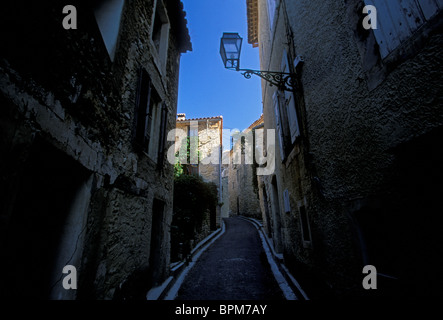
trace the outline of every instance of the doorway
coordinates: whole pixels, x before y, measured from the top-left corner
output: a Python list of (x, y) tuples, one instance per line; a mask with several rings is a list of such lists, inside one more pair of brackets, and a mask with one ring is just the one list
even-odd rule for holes
[[(7, 229), (6, 245), (2, 253), (2, 274), (7, 276), (2, 278), (2, 294), (11, 297), (23, 297), (35, 299), (50, 299), (54, 284), (54, 277), (61, 277), (62, 269), (58, 270), (59, 261), (68, 253), (71, 258), (67, 257), (63, 263), (72, 262), (73, 255), (81, 251), (82, 243), (78, 243), (82, 229), (82, 225), (75, 226), (71, 225), (74, 220), (70, 213), (73, 206), (83, 209), (75, 214), (81, 215), (79, 221), (84, 221), (90, 194), (90, 172), (70, 157), (50, 144), (37, 137), (32, 146), (20, 178), (19, 185)], [(76, 228), (73, 232), (72, 227)]]

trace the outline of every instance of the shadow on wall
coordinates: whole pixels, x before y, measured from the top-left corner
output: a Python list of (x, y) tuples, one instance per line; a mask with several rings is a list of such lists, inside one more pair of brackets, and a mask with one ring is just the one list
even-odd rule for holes
[(392, 150), (395, 158), (390, 175), (392, 186), (377, 206), (366, 206), (353, 213), (363, 265), (371, 264), (377, 268), (378, 278), (378, 290), (370, 295), (375, 296), (404, 297), (419, 296), (433, 296), (439, 293), (442, 277), (438, 262), (443, 253), (441, 231), (441, 198), (443, 175), (443, 128), (439, 128), (403, 144)]
[[(82, 243), (77, 244), (82, 230), (83, 212), (80, 212), (75, 232), (68, 231), (67, 227), (72, 227), (71, 209), (79, 201), (76, 197), (80, 189), (88, 180), (90, 173), (71, 158), (41, 139), (37, 137), (32, 146), (29, 156), (24, 165), (23, 171), (19, 178), (17, 189), (9, 200), (9, 204), (12, 209), (6, 236), (6, 247), (2, 253), (2, 274), (9, 276), (2, 278), (2, 294), (11, 297), (26, 297), (36, 299), (50, 299), (53, 279), (62, 274), (63, 264), (58, 271), (53, 269), (64, 261), (58, 261), (61, 256), (68, 254), (64, 263), (69, 263), (69, 256), (74, 257), (75, 251), (81, 251)], [(69, 248), (65, 246), (61, 247), (62, 243), (68, 244)]]

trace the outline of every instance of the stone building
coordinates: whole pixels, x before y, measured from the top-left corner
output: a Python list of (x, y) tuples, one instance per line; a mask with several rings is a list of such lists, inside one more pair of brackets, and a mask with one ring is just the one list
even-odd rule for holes
[[(236, 140), (230, 152), (229, 171), (229, 207), (231, 215), (240, 215), (260, 219), (262, 218), (259, 200), (257, 172), (256, 171), (257, 165), (253, 157), (251, 151), (255, 149), (253, 146), (255, 139), (255, 130), (263, 128), (263, 115), (241, 133), (237, 137), (234, 133), (232, 137)], [(246, 160), (248, 151), (252, 159)], [(252, 144), (252, 148), (249, 149), (245, 144)]]
[[(170, 223), (172, 215), (173, 166), (166, 161), (165, 152), (167, 148), (166, 133), (175, 127), (180, 55), (192, 49), (181, 0), (148, 0), (70, 1), (70, 11), (64, 11), (64, 4), (54, 0), (41, 2), (8, 1), (3, 4), (0, 16), (2, 37), (0, 64), (0, 97), (2, 112), (0, 116), (0, 163), (1, 273), (0, 288), (2, 296), (42, 299), (115, 299), (144, 298), (149, 288), (162, 282), (169, 274)], [(65, 265), (76, 267), (77, 289), (66, 290), (62, 285)]]
[[(442, 65), (442, 1), (378, 1), (248, 0), (248, 42), (259, 49), (261, 70), (282, 71), (296, 74), (297, 85), (294, 91), (281, 91), (262, 80), (264, 128), (276, 130), (275, 174), (261, 177), (259, 185), (261, 205), (268, 232), (273, 238), (276, 251), (283, 253), (286, 263), (313, 298), (329, 293), (339, 296), (414, 296), (436, 294), (441, 278), (437, 261), (441, 255), (440, 202), (443, 156)], [(362, 290), (363, 268), (367, 264), (377, 268), (377, 290)], [(377, 17), (372, 16), (370, 24), (377, 24), (377, 29), (365, 28), (369, 11), (364, 11), (365, 5), (373, 5), (377, 10)]]
[[(223, 198), (222, 155), (223, 141), (222, 137), (223, 127), (223, 117), (219, 116), (198, 118), (186, 118), (186, 114), (181, 113), (177, 115), (176, 129), (182, 131), (176, 137), (178, 150), (180, 150), (182, 144), (178, 141), (186, 136), (189, 140), (189, 154), (188, 158), (181, 162), (187, 174), (193, 174), (200, 175), (205, 182), (213, 182), (217, 187), (218, 191), (219, 205), (217, 206), (215, 215), (211, 217), (211, 229), (215, 229), (221, 225), (221, 213), (226, 210), (221, 207), (225, 206)], [(185, 153), (183, 148), (183, 154)]]

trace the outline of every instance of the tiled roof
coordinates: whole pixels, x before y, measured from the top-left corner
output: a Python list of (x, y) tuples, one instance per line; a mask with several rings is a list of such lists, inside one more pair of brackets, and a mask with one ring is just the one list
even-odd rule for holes
[(248, 35), (248, 44), (252, 44), (253, 48), (258, 47), (258, 31), (259, 25), (258, 4), (258, 0), (247, 0), (247, 13)]
[(252, 129), (257, 126), (264, 123), (264, 118), (262, 113), (260, 117), (260, 118), (253, 122), (248, 128), (248, 129)]
[(192, 118), (178, 119), (175, 121), (179, 122), (192, 121), (209, 120), (222, 120), (223, 118), (223, 116), (221, 115), (219, 116), (208, 117), (196, 118)]
[(187, 51), (192, 51), (192, 45), (187, 24), (188, 24), (186, 17), (186, 12), (184, 8), (183, 4), (181, 0), (169, 0), (165, 1), (170, 17), (172, 29), (176, 30), (177, 34), (177, 39), (179, 46), (180, 52), (184, 53)]

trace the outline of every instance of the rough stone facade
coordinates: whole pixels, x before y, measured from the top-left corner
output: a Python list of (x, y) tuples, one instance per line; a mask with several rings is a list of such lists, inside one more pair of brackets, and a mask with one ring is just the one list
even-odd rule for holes
[(256, 168), (257, 166), (254, 160), (254, 154), (249, 153), (252, 158), (252, 164), (248, 163), (245, 158), (247, 157), (246, 152), (254, 151), (254, 147), (249, 149), (245, 144), (250, 143), (254, 144), (255, 138), (255, 130), (263, 127), (263, 116), (252, 124), (242, 133), (246, 137), (249, 133), (250, 140), (245, 138), (242, 142), (242, 137), (238, 137), (230, 152), (229, 177), (229, 206), (230, 215), (240, 215), (255, 218), (262, 220), (262, 216), (260, 208), (258, 184)]
[[(186, 119), (186, 114), (179, 114), (176, 123), (176, 129), (182, 130), (185, 135), (189, 137), (197, 137), (198, 142), (190, 142), (190, 146), (196, 145), (198, 152), (192, 151), (185, 168), (188, 174), (199, 174), (204, 181), (213, 183), (217, 186), (219, 194), (219, 203), (216, 214), (216, 227), (221, 226), (221, 215), (222, 211), (226, 211), (223, 207), (228, 205), (223, 203), (223, 199), (222, 156), (222, 140), (223, 120), (223, 116), (190, 119)], [(177, 140), (177, 148), (181, 145)], [(196, 158), (191, 158), (193, 153)]]
[[(71, 1), (77, 10), (77, 29), (64, 29), (62, 22), (66, 14), (61, 13), (64, 5), (55, 0), (36, 3), (6, 2), (1, 13), (2, 51), (0, 59), (0, 99), (3, 111), (0, 117), (0, 194), (2, 275), (0, 287), (2, 295), (43, 299), (115, 299), (144, 298), (149, 287), (159, 285), (169, 274), (169, 227), (172, 215), (173, 166), (166, 161), (164, 153), (168, 146), (165, 133), (175, 127), (180, 54), (192, 49), (181, 2), (154, 0), (122, 0), (106, 2), (119, 19), (112, 23), (120, 27), (114, 35), (115, 47), (108, 46), (109, 31), (99, 22), (110, 17), (103, 14), (103, 8), (93, 2)], [(64, 265), (73, 265), (77, 271), (77, 290), (65, 290), (62, 286)], [(140, 110), (148, 106), (153, 121), (142, 119)], [(150, 125), (139, 130), (141, 123)], [(152, 140), (145, 140), (149, 133)]]
[[(258, 0), (257, 8), (251, 5), (248, 15), (259, 15), (258, 40), (262, 70), (280, 70), (286, 53), (290, 72), (297, 72), (298, 87), (293, 93), (299, 133), (295, 140), (281, 147), (278, 123), (288, 118), (276, 119), (274, 94), (277, 89), (262, 81), (265, 129), (276, 129), (276, 174), (261, 177), (259, 182), (261, 205), (265, 225), (277, 251), (283, 253), (286, 263), (300, 276), (314, 298), (328, 292), (338, 296), (366, 295), (411, 296), (434, 294), (438, 291), (437, 283), (441, 281), (436, 260), (441, 254), (439, 230), (439, 194), (441, 187), (434, 182), (442, 179), (443, 112), (441, 107), (442, 77), (442, 54), (441, 11), (423, 19), (423, 25), (385, 57), (381, 57), (373, 30), (365, 30), (362, 26), (364, 2), (359, 0), (345, 1), (274, 1)], [(366, 291), (362, 289), (363, 265), (373, 264), (378, 270), (378, 290)], [(398, 21), (382, 20), (386, 15), (382, 7), (379, 11), (379, 23), (385, 26)], [(275, 3), (275, 13), (268, 10), (268, 2)], [(279, 93), (285, 97), (280, 103), (288, 103), (287, 93)], [(295, 64), (299, 55), (305, 61)]]

